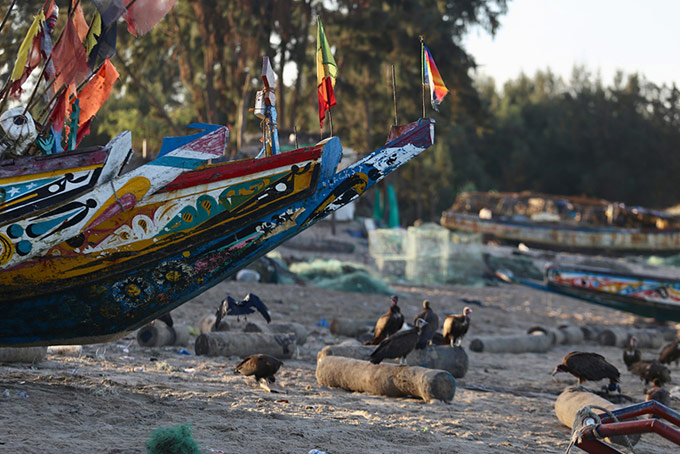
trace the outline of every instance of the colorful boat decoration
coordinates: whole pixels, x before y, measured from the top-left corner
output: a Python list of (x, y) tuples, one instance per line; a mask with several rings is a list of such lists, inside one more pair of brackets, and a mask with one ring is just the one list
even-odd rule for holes
[[(190, 142), (182, 144), (147, 164), (99, 185), (76, 198), (65, 203), (54, 205), (49, 210), (0, 225), (0, 269), (8, 269), (33, 257), (38, 257), (53, 246), (77, 236), (84, 230), (100, 224), (122, 212), (129, 210), (142, 200), (153, 194), (186, 170), (198, 167), (206, 160), (223, 156), (228, 138), (228, 129), (222, 126), (204, 125), (191, 125), (191, 127), (205, 127), (206, 131)], [(131, 135), (127, 131), (120, 134), (111, 141), (111, 147), (114, 153), (118, 154), (117, 149), (127, 151), (131, 149)]]
[(529, 193), (512, 194), (476, 193), (464, 193), (459, 196), (451, 209), (443, 213), (440, 222), (442, 226), (455, 230), (469, 231), (484, 234), (487, 238), (514, 244), (523, 243), (529, 247), (587, 253), (598, 253), (619, 255), (629, 253), (673, 254), (680, 251), (680, 221), (673, 216), (657, 211), (594, 199), (552, 196)]
[(28, 156), (0, 160), (0, 226), (28, 215), (35, 215), (47, 209), (67, 202), (94, 188), (95, 186), (109, 181), (119, 173), (129, 156), (128, 150), (113, 149), (111, 143), (103, 147), (95, 147), (57, 154)]
[[(193, 236), (191, 228), (173, 233), (174, 242), (161, 248), (158, 254), (146, 254), (141, 263), (123, 272), (94, 272), (80, 279), (70, 287), (31, 297), (2, 298), (0, 305), (3, 317), (0, 321), (0, 345), (42, 345), (103, 342), (117, 338), (169, 311), (225, 279), (259, 257), (359, 196), (376, 183), (430, 146), (434, 139), (434, 120), (422, 119), (404, 128), (384, 146), (338, 173), (334, 170), (342, 153), (338, 138), (327, 139), (323, 144), (323, 153), (314, 185), (300, 198), (283, 205), (266, 214), (257, 213), (234, 220), (226, 209), (200, 224), (201, 228)], [(182, 176), (166, 187), (168, 193), (211, 184), (200, 179), (197, 171)], [(272, 190), (285, 189), (277, 184), (267, 187)], [(187, 208), (198, 209), (205, 206), (200, 203)], [(6, 280), (5, 273), (1, 273), (0, 279)]]
[(589, 301), (594, 303), (662, 321), (671, 321), (680, 322), (680, 279), (674, 279), (656, 276), (621, 272), (613, 270), (590, 267), (563, 266), (556, 264), (549, 264), (545, 271), (545, 284), (548, 290)]
[(73, 286), (104, 271), (109, 274), (125, 274), (130, 270), (199, 241), (205, 230), (217, 223), (225, 229), (231, 229), (243, 223), (245, 218), (258, 217), (275, 212), (301, 199), (312, 195), (320, 178), (328, 178), (333, 172), (341, 153), (337, 138), (313, 146), (263, 158), (209, 164), (183, 174), (131, 210), (89, 229), (84, 230), (80, 235), (50, 248), (43, 256), (25, 261), (3, 272), (0, 276), (5, 297), (9, 298), (41, 295)]

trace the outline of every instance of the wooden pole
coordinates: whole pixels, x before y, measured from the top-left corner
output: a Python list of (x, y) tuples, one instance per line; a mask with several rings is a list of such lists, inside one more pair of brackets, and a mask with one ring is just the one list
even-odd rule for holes
[(391, 64), (392, 84), (393, 98), (394, 110), (395, 126), (399, 124), (398, 120), (397, 97), (397, 90), (396, 79), (395, 66)]
[(1, 24), (0, 25), (0, 32), (1, 32), (5, 25), (14, 6), (16, 2), (16, 0), (12, 0), (12, 2), (8, 8), (5, 15), (3, 20)]
[(183, 346), (188, 344), (190, 336), (187, 325), (175, 324), (170, 328), (164, 321), (155, 321), (139, 329), (136, 336), (138, 344), (143, 347), (159, 347), (169, 345), (174, 345)]
[(330, 328), (330, 332), (336, 335), (340, 335), (348, 337), (358, 337), (369, 332), (374, 328), (375, 320), (360, 320), (345, 318), (336, 318), (331, 321)]
[(0, 350), (0, 363), (12, 363), (16, 362), (27, 363), (33, 363), (38, 362), (44, 358), (47, 351), (47, 347), (2, 347)]
[(332, 116), (331, 109), (329, 106), (328, 113), (329, 122), (330, 130), (330, 137), (333, 137), (333, 121)]
[(422, 35), (418, 38), (420, 38), (421, 50), (421, 74), (422, 96), (422, 118), (425, 118), (426, 113), (425, 110), (425, 73), (424, 48), (424, 44)]
[(254, 354), (260, 353), (267, 354), (282, 359), (287, 359), (292, 357), (295, 350), (296, 339), (294, 334), (254, 333), (248, 333), (229, 331), (223, 332), (213, 332), (201, 334), (196, 338), (195, 347), (195, 351), (197, 355), (215, 356), (238, 356), (243, 357)]
[(390, 364), (373, 364), (369, 362), (347, 358), (331, 356), (327, 356), (317, 360), (316, 375), (318, 383), (326, 386), (340, 388), (350, 391), (356, 391), (392, 397), (406, 396), (411, 395), (422, 399), (429, 403), (440, 401), (449, 402), (454, 398), (456, 386), (455, 380), (447, 371), (417, 367), (401, 366)]
[(537, 352), (547, 352), (553, 346), (553, 338), (550, 334), (540, 333), (540, 334), (505, 336), (494, 336), (478, 337), (472, 340), (470, 344), (470, 349), (476, 352), (499, 353), (514, 353)]

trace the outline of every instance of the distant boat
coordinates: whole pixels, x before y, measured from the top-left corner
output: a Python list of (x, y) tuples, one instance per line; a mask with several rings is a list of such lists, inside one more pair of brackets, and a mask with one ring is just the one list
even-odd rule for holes
[(171, 310), (218, 283), (280, 244), (358, 197), (376, 183), (430, 146), (434, 140), (434, 120), (423, 119), (392, 130), (386, 145), (346, 168), (336, 173), (342, 150), (339, 138), (328, 138), (315, 147), (250, 160), (207, 165), (180, 175), (146, 200), (69, 240), (44, 254), (0, 273), (0, 345), (17, 346), (104, 342), (120, 337)]
[(587, 253), (616, 254), (636, 253), (671, 254), (680, 252), (680, 221), (675, 217), (663, 212), (583, 197), (563, 197), (525, 192), (521, 193), (463, 193), (458, 196), (452, 208), (442, 214), (441, 225), (450, 229), (482, 233), (486, 238), (514, 244), (523, 243), (529, 247)]

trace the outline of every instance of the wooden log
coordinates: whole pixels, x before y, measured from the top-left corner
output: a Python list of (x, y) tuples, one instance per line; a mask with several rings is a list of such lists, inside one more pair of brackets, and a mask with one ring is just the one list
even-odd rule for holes
[(470, 344), (470, 349), (476, 352), (499, 353), (514, 353), (537, 352), (547, 352), (553, 346), (553, 336), (543, 333), (536, 333), (528, 335), (500, 336), (495, 336), (479, 337), (472, 340)]
[(197, 355), (215, 356), (236, 356), (243, 357), (254, 354), (259, 353), (267, 354), (282, 359), (286, 359), (291, 358), (296, 349), (296, 342), (295, 335), (290, 333), (286, 334), (262, 333), (248, 333), (229, 331), (224, 332), (219, 332), (203, 333), (196, 338), (195, 347), (195, 351)]
[(447, 371), (418, 367), (402, 366), (391, 364), (380, 364), (376, 365), (369, 362), (355, 359), (335, 356), (324, 356), (317, 361), (316, 376), (318, 383), (326, 386), (340, 388), (350, 391), (356, 391), (392, 397), (405, 396), (409, 395), (421, 398), (429, 403), (439, 401), (449, 402), (454, 398), (456, 385), (453, 377)]
[[(580, 410), (587, 406), (593, 406), (602, 407), (610, 411), (619, 408), (619, 407), (607, 400), (591, 392), (580, 386), (571, 386), (566, 388), (558, 397), (555, 403), (555, 412), (558, 418), (563, 424), (571, 429), (575, 422), (575, 419)], [(606, 442), (627, 446), (626, 440), (622, 437), (614, 437), (611, 439), (605, 439)], [(628, 437), (633, 445), (639, 441), (640, 435), (628, 435)], [(597, 409), (592, 409), (596, 414), (600, 414), (604, 411)], [(582, 421), (576, 421), (579, 428), (583, 426)]]
[(566, 345), (581, 344), (585, 341), (584, 332), (579, 326), (571, 325), (560, 325), (557, 331), (561, 333), (564, 337), (562, 344)]
[(229, 325), (225, 320), (221, 320), (220, 324), (217, 330), (214, 329), (214, 325), (216, 320), (216, 315), (207, 315), (200, 320), (199, 325), (199, 331), (202, 333), (206, 333), (216, 331), (228, 331), (232, 329)]
[(333, 334), (356, 338), (371, 331), (375, 325), (375, 321), (367, 320), (359, 320), (344, 318), (336, 318), (332, 320), (330, 327), (330, 332)]
[(41, 361), (46, 355), (47, 347), (0, 347), (0, 363), (35, 363)]
[(664, 344), (666, 339), (664, 331), (653, 329), (641, 329), (633, 327), (627, 327), (616, 326), (604, 329), (597, 335), (597, 342), (603, 345), (624, 348), (628, 346), (632, 335), (638, 339), (638, 348), (659, 348)]
[(539, 326), (530, 327), (527, 331), (527, 334), (530, 335), (543, 334), (548, 335), (551, 337), (553, 345), (559, 345), (563, 344), (566, 339), (565, 334), (558, 330), (552, 329), (547, 328)]
[(68, 356), (79, 357), (82, 353), (82, 349), (83, 349), (82, 345), (58, 345), (56, 346), (51, 346), (47, 347), (47, 354), (63, 356)]
[(138, 344), (143, 347), (156, 347), (173, 345), (182, 346), (187, 345), (190, 337), (188, 327), (181, 324), (175, 324), (170, 328), (165, 322), (156, 320), (139, 329), (136, 336)]
[[(455, 378), (460, 378), (464, 377), (468, 370), (469, 364), (469, 360), (465, 350), (461, 347), (439, 346), (429, 346), (422, 350), (414, 350), (407, 357), (407, 363), (411, 366), (418, 366), (433, 369), (445, 370), (450, 373)], [(368, 361), (371, 353), (375, 350), (376, 346), (360, 345), (333, 345), (324, 347), (317, 355), (317, 360), (326, 356), (335, 356), (344, 357)]]
[(254, 322), (248, 322), (244, 328), (244, 332), (266, 332), (282, 334), (285, 333), (294, 333), (296, 337), (296, 341), (298, 345), (303, 345), (306, 341), (309, 331), (304, 325), (294, 322), (273, 322), (269, 324), (259, 321)]

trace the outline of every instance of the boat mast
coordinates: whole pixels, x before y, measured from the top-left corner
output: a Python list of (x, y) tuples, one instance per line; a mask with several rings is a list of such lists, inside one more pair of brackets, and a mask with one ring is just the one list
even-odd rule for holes
[(275, 75), (267, 55), (263, 60), (262, 72), (261, 76), (264, 84), (264, 88), (257, 92), (254, 112), (255, 116), (262, 119), (263, 123), (263, 139), (264, 145), (257, 157), (266, 156), (270, 156), (281, 153), (280, 152), (277, 124), (277, 114), (275, 106), (275, 95), (274, 91), (275, 83)]

